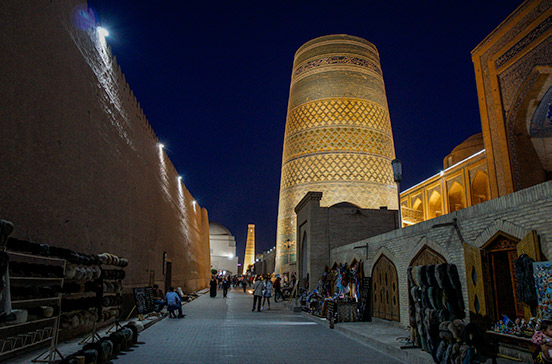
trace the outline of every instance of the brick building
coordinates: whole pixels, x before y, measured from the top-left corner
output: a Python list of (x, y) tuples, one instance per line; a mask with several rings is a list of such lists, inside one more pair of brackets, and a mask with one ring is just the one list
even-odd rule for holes
[(297, 239), (298, 243), (297, 257), (297, 268), (292, 270), (297, 272), (300, 285), (304, 285), (308, 279), (309, 287), (315, 287), (325, 268), (330, 266), (330, 254), (331, 250), (364, 238), (375, 236), (398, 228), (397, 211), (384, 209), (362, 209), (350, 203), (344, 202), (328, 207), (321, 207), (320, 202), (323, 197), (323, 192), (308, 192), (295, 208), (295, 212), (297, 216)]

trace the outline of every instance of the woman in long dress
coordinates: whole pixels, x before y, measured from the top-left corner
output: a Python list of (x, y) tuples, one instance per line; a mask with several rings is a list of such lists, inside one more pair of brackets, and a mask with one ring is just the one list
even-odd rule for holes
[(217, 281), (215, 277), (216, 276), (212, 276), (210, 283), (210, 297), (216, 297), (217, 291)]

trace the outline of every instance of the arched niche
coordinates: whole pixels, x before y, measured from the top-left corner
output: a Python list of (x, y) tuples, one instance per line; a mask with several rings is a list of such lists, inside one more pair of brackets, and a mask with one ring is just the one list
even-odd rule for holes
[(471, 200), (472, 206), (482, 202), (488, 201), (490, 199), (489, 182), (488, 174), (482, 171), (477, 171), (471, 183)]
[(428, 212), (428, 218), (431, 219), (442, 215), (443, 214), (442, 207), (442, 197), (440, 193), (436, 190), (433, 190), (430, 195), (428, 201), (429, 201)]
[(552, 66), (536, 66), (523, 84), (505, 122), (508, 135), (509, 150), (514, 184), (514, 189), (519, 190), (552, 179)]
[(461, 184), (456, 181), (453, 181), (448, 190), (449, 209), (449, 213), (462, 209), (466, 207), (464, 188)]

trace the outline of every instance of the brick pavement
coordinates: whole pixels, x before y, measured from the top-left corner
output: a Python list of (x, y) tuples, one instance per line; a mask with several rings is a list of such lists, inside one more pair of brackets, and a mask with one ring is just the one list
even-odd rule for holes
[(165, 319), (141, 333), (139, 340), (142, 344), (115, 360), (115, 364), (132, 363), (249, 363), (330, 363), (346, 361), (372, 363), (401, 363), (395, 359), (381, 352), (352, 340), (344, 335), (291, 312), (280, 303), (272, 304), (271, 311), (251, 312), (252, 296), (239, 291), (231, 291), (225, 300), (220, 293), (214, 299), (204, 295), (183, 307), (186, 319)]

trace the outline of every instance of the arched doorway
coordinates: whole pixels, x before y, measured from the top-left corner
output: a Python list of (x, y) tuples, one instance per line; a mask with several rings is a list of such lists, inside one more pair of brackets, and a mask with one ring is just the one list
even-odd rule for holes
[(308, 246), (307, 237), (307, 233), (305, 230), (301, 243), (301, 253), (302, 257), (301, 258), (301, 278), (307, 279), (308, 277), (308, 268), (307, 264), (308, 260)]
[(411, 261), (409, 265), (410, 266), (429, 265), (446, 263), (446, 259), (440, 254), (425, 244), (418, 252), (415, 256)]
[(399, 321), (400, 317), (399, 312), (398, 281), (397, 271), (393, 263), (383, 254), (374, 265), (372, 272), (372, 296), (373, 316), (388, 320)]

